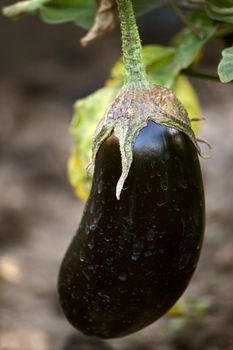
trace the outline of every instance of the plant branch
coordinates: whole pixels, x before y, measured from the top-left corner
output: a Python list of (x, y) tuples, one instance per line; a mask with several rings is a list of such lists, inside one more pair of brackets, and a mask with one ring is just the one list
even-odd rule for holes
[(193, 70), (189, 68), (190, 69), (186, 69), (182, 71), (185, 74), (189, 76), (195, 77), (198, 78), (211, 80), (220, 82), (219, 77), (216, 75), (211, 75), (211, 74), (199, 71)]
[(171, 3), (171, 6), (177, 15), (180, 19), (183, 24), (189, 28), (192, 33), (200, 39), (203, 39), (203, 34), (199, 29), (194, 26), (192, 22), (189, 21), (189, 20), (183, 12), (176, 3), (176, 1), (175, 0), (171, 0), (170, 5)]
[(203, 2), (201, 1), (193, 3), (185, 1), (180, 0), (176, 0), (176, 3), (178, 3), (179, 8), (186, 10), (194, 11), (197, 10), (195, 11), (203, 10), (205, 6), (204, 0)]
[(216, 38), (220, 38), (228, 35), (233, 33), (233, 26), (231, 25), (225, 25), (227, 26), (223, 26), (219, 28), (216, 32), (214, 36)]

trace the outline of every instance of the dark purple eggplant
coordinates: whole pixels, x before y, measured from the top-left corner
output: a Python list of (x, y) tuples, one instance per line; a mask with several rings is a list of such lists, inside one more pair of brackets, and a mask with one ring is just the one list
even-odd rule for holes
[(103, 142), (97, 154), (92, 189), (84, 211), (80, 226), (68, 249), (61, 266), (58, 284), (60, 303), (67, 318), (74, 327), (88, 335), (104, 338), (113, 338), (128, 335), (139, 330), (155, 321), (167, 312), (184, 292), (197, 265), (203, 238), (205, 216), (203, 184), (196, 147), (185, 134), (174, 129), (149, 121), (146, 127), (140, 131), (133, 149), (133, 161), (119, 201), (115, 198), (116, 185), (122, 170), (118, 140), (113, 134)]

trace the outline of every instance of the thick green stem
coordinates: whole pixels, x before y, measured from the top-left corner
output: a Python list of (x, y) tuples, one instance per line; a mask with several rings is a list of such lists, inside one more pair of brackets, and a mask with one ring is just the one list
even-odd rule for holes
[(126, 84), (147, 84), (148, 80), (147, 79), (143, 57), (142, 52), (142, 48), (137, 26), (134, 14), (132, 5), (131, 0), (117, 0), (121, 27), (122, 39), (122, 45), (125, 74), (124, 78)]

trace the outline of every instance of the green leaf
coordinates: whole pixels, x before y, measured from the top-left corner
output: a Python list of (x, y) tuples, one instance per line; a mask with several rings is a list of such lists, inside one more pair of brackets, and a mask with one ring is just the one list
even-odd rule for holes
[(32, 14), (38, 12), (43, 20), (48, 23), (57, 24), (71, 21), (84, 28), (89, 29), (93, 24), (96, 11), (96, 0), (29, 0), (27, 1), (21, 1), (9, 6), (3, 8), (3, 14), (8, 17), (15, 18), (24, 15), (28, 14)]
[(165, 64), (158, 70), (154, 71), (152, 75), (154, 82), (170, 88), (174, 85), (176, 78), (180, 72), (184, 69), (188, 68), (193, 62), (196, 58), (207, 41), (212, 37), (216, 30), (216, 27), (212, 24), (207, 22), (207, 23), (198, 20), (193, 23), (201, 29), (202, 34), (202, 38), (199, 38), (193, 33), (188, 29), (183, 30), (182, 34), (183, 35), (179, 34), (179, 39), (176, 40), (176, 46), (174, 56)]
[[(26, 1), (21, 1), (14, 4), (10, 6), (3, 8), (3, 14), (8, 17), (16, 18), (23, 15), (39, 12), (40, 16), (44, 22), (52, 24), (57, 24), (67, 22), (73, 22), (78, 25), (86, 29), (90, 29), (93, 24), (97, 8), (96, 4), (96, 0), (30, 0)], [(169, 0), (145, 0), (142, 4), (141, 0), (133, 0), (135, 11), (137, 15), (145, 13), (153, 9), (161, 7), (167, 5), (169, 2)]]
[(207, 13), (212, 19), (220, 21), (227, 23), (232, 23), (233, 25), (233, 1), (231, 0), (206, 0), (206, 9)]
[(225, 83), (229, 82), (233, 80), (233, 47), (229, 47), (231, 48), (226, 48), (226, 49), (222, 51), (222, 56), (223, 56), (219, 64), (218, 69), (219, 79), (220, 77), (221, 82)]
[(43, 20), (47, 23), (56, 24), (67, 22), (71, 21), (84, 28), (89, 29), (93, 24), (96, 11), (96, 4), (95, 0), (31, 0), (27, 1), (21, 1), (10, 6), (3, 8), (3, 15), (14, 18), (27, 14), (32, 14), (38, 12)]
[(92, 0), (54, 0), (52, 1), (50, 0), (47, 6), (42, 6), (40, 13), (42, 20), (48, 23), (53, 24), (57, 24), (67, 22), (73, 22), (78, 25), (88, 30), (93, 24), (96, 11), (96, 2)]

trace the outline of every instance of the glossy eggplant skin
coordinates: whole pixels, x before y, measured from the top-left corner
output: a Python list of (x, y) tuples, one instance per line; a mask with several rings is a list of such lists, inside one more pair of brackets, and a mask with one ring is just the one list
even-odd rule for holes
[(203, 239), (205, 214), (203, 183), (196, 149), (186, 135), (174, 129), (149, 121), (147, 126), (140, 131), (133, 149), (133, 162), (119, 201), (115, 197), (116, 185), (121, 173), (121, 161), (118, 142), (113, 134), (101, 146), (97, 155), (92, 189), (84, 211), (80, 226), (67, 251), (61, 266), (58, 284), (60, 303), (67, 318), (74, 327), (88, 335), (104, 338), (113, 338), (128, 335), (152, 323), (168, 311), (185, 290), (197, 264)]

